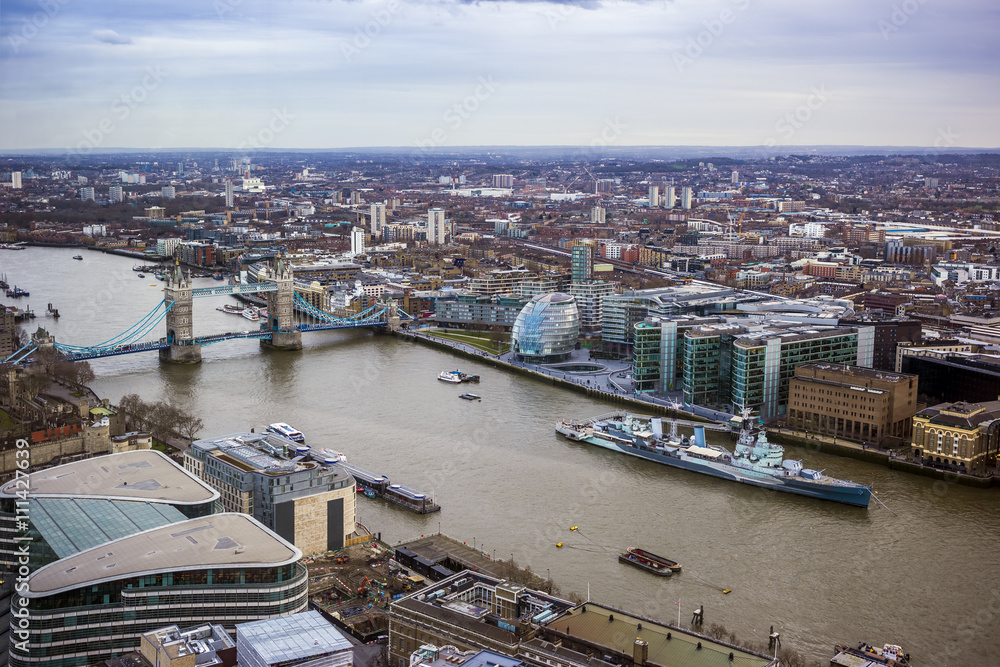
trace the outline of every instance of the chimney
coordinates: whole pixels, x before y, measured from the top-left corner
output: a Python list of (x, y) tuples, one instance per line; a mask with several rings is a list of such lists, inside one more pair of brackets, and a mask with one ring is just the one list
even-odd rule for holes
[(636, 666), (640, 666), (645, 665), (648, 655), (648, 643), (644, 641), (640, 638), (636, 638), (633, 648), (633, 664)]

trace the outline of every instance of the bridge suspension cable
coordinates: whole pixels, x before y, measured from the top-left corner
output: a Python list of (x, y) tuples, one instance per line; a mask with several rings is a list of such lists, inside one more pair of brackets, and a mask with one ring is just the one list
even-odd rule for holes
[(155, 328), (165, 317), (175, 304), (172, 302), (164, 308), (165, 302), (161, 301), (156, 307), (136, 323), (131, 326), (125, 331), (103, 342), (90, 346), (77, 346), (66, 344), (56, 343), (55, 347), (63, 352), (73, 354), (87, 354), (99, 351), (105, 351), (131, 344), (142, 338)]
[(338, 317), (317, 308), (297, 293), (295, 293), (295, 304), (302, 310), (308, 314), (327, 323), (340, 324), (345, 326), (369, 324), (380, 320), (381, 317), (388, 309), (387, 305), (378, 310), (380, 304), (376, 304), (363, 311), (349, 317), (345, 318)]

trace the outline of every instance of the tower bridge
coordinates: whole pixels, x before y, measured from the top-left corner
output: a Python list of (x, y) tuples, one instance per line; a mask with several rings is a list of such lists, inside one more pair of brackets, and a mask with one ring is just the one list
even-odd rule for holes
[[(27, 363), (37, 349), (54, 348), (70, 361), (94, 359), (157, 350), (161, 361), (172, 363), (197, 363), (201, 361), (202, 347), (234, 339), (258, 339), (262, 347), (278, 350), (301, 350), (303, 332), (356, 328), (384, 328), (393, 331), (400, 327), (402, 320), (414, 320), (392, 300), (377, 303), (366, 310), (347, 317), (339, 317), (317, 308), (295, 292), (292, 270), (278, 257), (269, 273), (269, 281), (238, 285), (233, 284), (206, 288), (193, 288), (189, 275), (176, 265), (165, 281), (163, 300), (141, 319), (126, 330), (97, 345), (80, 346), (58, 342), (43, 329), (38, 329), (29, 343), (2, 362), (16, 364)], [(264, 294), (266, 299), (267, 319), (261, 320), (259, 330), (230, 332), (201, 336), (194, 335), (193, 298), (247, 294)], [(316, 322), (305, 324), (294, 324), (296, 309), (310, 316)], [(161, 323), (165, 323), (166, 335), (156, 340), (145, 340)]]

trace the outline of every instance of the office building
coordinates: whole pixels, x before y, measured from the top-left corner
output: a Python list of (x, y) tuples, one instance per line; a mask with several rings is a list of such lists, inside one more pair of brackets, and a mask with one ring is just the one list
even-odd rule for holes
[(676, 190), (674, 186), (667, 186), (664, 191), (663, 204), (663, 208), (668, 209), (673, 209), (676, 203)]
[(677, 315), (707, 316), (736, 310), (739, 304), (762, 300), (761, 296), (744, 292), (737, 292), (731, 288), (713, 285), (687, 285), (683, 286), (626, 291), (619, 295), (610, 295), (604, 298), (602, 317), (602, 345), (605, 351), (625, 355), (631, 355), (635, 325), (649, 317), (667, 317)]
[(807, 363), (796, 367), (789, 386), (787, 424), (791, 427), (811, 432), (877, 445), (893, 445), (910, 438), (912, 421), (917, 409), (917, 377), (848, 365), (821, 363)]
[(119, 186), (111, 186), (109, 189), (109, 202), (113, 204), (117, 203), (121, 203), (123, 200), (123, 189)]
[(138, 655), (141, 664), (132, 667), (237, 667), (236, 644), (222, 625), (214, 624), (206, 624), (183, 629), (174, 624), (141, 634)]
[(963, 401), (974, 403), (993, 401), (1000, 399), (1000, 356), (973, 353), (969, 352), (933, 351), (925, 349), (921, 354), (911, 354), (904, 350), (900, 362), (901, 372), (919, 375), (918, 393), (929, 405), (951, 401)]
[(353, 644), (315, 609), (291, 615), (236, 625), (236, 643), (240, 667), (343, 667), (352, 664)]
[(920, 411), (913, 417), (912, 446), (914, 458), (926, 464), (956, 470), (983, 473), (997, 469), (997, 456), (1000, 452), (1000, 428), (995, 427), (1000, 421), (1000, 400), (977, 403), (963, 401), (939, 404)]
[[(181, 625), (221, 624), (227, 631), (234, 631), (236, 624), (304, 611), (308, 604), (308, 572), (299, 562), (302, 553), (246, 514), (224, 513), (169, 524), (109, 541), (45, 565), (30, 574), (26, 591), (13, 598), (11, 615), (19, 614), (21, 598), (25, 599), (31, 620), (24, 643), (11, 641), (10, 660), (12, 667), (65, 667), (89, 665), (139, 647), (142, 635), (172, 622)], [(116, 524), (132, 520), (132, 514), (114, 518)]]
[(480, 573), (466, 570), (448, 577), (430, 586), (393, 601), (390, 608), (389, 647), (389, 667), (408, 667), (411, 655), (425, 645), (452, 646), (461, 651), (484, 649), (506, 656), (517, 656), (521, 642), (530, 640), (536, 632), (532, 620), (559, 618), (574, 605), (569, 602), (532, 589)]
[(692, 187), (683, 187), (681, 194), (681, 209), (691, 209), (692, 205)]
[(896, 367), (897, 347), (901, 344), (909, 345), (920, 342), (922, 337), (922, 326), (919, 320), (900, 317), (866, 317), (852, 317), (840, 319), (839, 324), (845, 326), (865, 326), (874, 328), (873, 358), (872, 368), (879, 370), (894, 371)]
[(492, 187), (497, 188), (513, 188), (513, 175), (509, 174), (494, 174), (492, 177)]
[(383, 203), (372, 203), (370, 209), (370, 230), (373, 237), (376, 241), (381, 238), (383, 229), (386, 225), (386, 205)]
[(355, 532), (355, 481), (349, 474), (318, 451), (314, 453), (308, 447), (269, 433), (239, 433), (195, 441), (185, 453), (184, 464), (186, 469), (220, 492), (222, 506), (227, 511), (248, 513), (308, 555), (341, 548)]
[(428, 212), (427, 243), (432, 246), (442, 245), (446, 243), (446, 238), (447, 230), (445, 216), (445, 210), (440, 208), (431, 208)]
[(572, 247), (571, 256), (571, 274), (573, 283), (583, 283), (593, 278), (594, 260), (596, 248), (590, 243), (578, 243)]
[[(714, 321), (705, 322), (677, 320), (677, 327), (654, 321), (633, 329), (643, 343), (632, 352), (640, 358), (637, 387), (645, 392), (668, 389), (672, 378), (674, 389), (683, 388), (685, 403), (720, 407), (736, 414), (746, 407), (766, 418), (784, 415), (788, 404), (789, 381), (798, 365), (809, 362), (827, 362), (870, 367), (873, 332), (871, 328), (827, 327), (820, 329), (807, 325), (730, 319)], [(676, 373), (679, 355), (683, 358), (680, 383)], [(678, 343), (679, 330), (683, 330), (683, 344)]]
[(526, 302), (525, 298), (513, 295), (504, 295), (492, 296), (469, 293), (458, 293), (436, 299), (434, 307), (434, 321), (442, 327), (481, 330), (499, 327), (509, 331)]
[(357, 256), (365, 253), (365, 229), (358, 227), (353, 227), (350, 235), (351, 249), (351, 254)]
[(671, 317), (650, 317), (634, 325), (632, 357), (632, 367), (636, 393), (662, 393), (675, 391), (681, 389), (684, 370), (684, 333), (693, 327), (724, 324), (725, 320), (720, 317), (700, 317), (680, 315)]
[(232, 209), (234, 204), (234, 186), (233, 181), (230, 177), (225, 180), (225, 201), (227, 209)]
[(18, 171), (14, 171), (11, 175), (11, 189), (22, 189), (22, 172)]
[(512, 329), (511, 340), (512, 351), (518, 359), (532, 363), (553, 363), (567, 360), (575, 348), (580, 331), (580, 315), (573, 297), (564, 293), (551, 293), (536, 296), (524, 306), (516, 319)]
[(606, 208), (599, 206), (595, 206), (591, 208), (590, 215), (590, 220), (591, 224), (598, 224), (602, 225), (606, 223)]
[(162, 186), (161, 189), (161, 198), (166, 199), (174, 199), (176, 195), (176, 191), (174, 186)]
[(93, 187), (83, 187), (79, 189), (79, 195), (81, 200), (88, 201), (95, 201), (95, 191)]
[(575, 299), (580, 316), (580, 330), (582, 334), (600, 334), (603, 315), (603, 298), (614, 294), (614, 287), (611, 282), (593, 281), (583, 282), (571, 282), (565, 290)]
[(648, 192), (649, 208), (654, 208), (659, 206), (659, 190), (658, 186), (649, 186)]
[(956, 339), (930, 339), (916, 342), (901, 342), (897, 344), (895, 360), (895, 364), (892, 370), (896, 372), (901, 372), (903, 358), (929, 355), (934, 357), (936, 353), (961, 352), (973, 352), (978, 351), (978, 346)]
[[(155, 450), (136, 450), (80, 460), (31, 473), (27, 479), (31, 489), (29, 513), (31, 520), (28, 531), (22, 534), (30, 543), (30, 565), (34, 569), (99, 545), (140, 531), (211, 514), (216, 510), (220, 493), (190, 475), (165, 455)], [(0, 564), (11, 570), (17, 561), (16, 544), (18, 509), (17, 501), (18, 479), (0, 487)]]

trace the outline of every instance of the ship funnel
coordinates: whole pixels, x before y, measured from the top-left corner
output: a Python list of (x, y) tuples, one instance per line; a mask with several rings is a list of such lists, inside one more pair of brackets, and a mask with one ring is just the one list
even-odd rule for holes
[(704, 426), (695, 426), (694, 429), (695, 444), (700, 447), (706, 447), (705, 436), (705, 431)]

